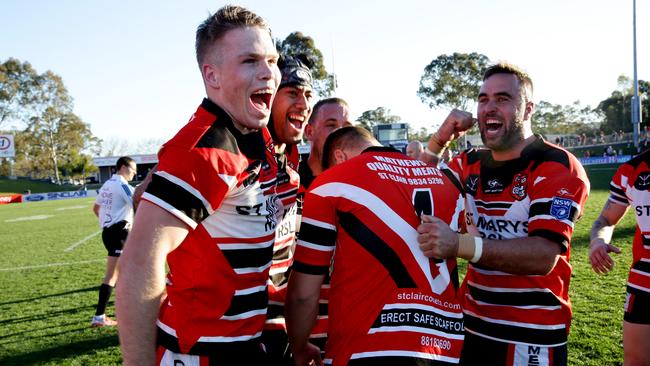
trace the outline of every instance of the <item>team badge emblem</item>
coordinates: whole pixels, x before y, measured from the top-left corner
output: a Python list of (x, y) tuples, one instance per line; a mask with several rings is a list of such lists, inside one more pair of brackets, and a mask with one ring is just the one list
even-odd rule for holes
[(512, 187), (511, 194), (513, 198), (520, 201), (524, 199), (527, 195), (527, 176), (519, 172), (514, 178)]
[(469, 175), (465, 182), (465, 186), (468, 193), (474, 196), (476, 195), (478, 188), (479, 176), (474, 174), (470, 175)]
[(650, 171), (644, 171), (646, 172), (641, 172), (638, 176), (634, 184), (635, 188), (641, 191), (645, 191), (650, 189)]
[(572, 205), (572, 201), (570, 199), (555, 197), (553, 197), (551, 206), (550, 210), (550, 214), (554, 217), (559, 220), (565, 220), (569, 218)]

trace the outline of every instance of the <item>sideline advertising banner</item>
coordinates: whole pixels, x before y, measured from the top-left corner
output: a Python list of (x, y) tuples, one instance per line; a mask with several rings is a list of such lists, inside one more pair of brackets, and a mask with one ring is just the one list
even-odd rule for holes
[(0, 158), (11, 158), (15, 157), (14, 135), (4, 134), (0, 134)]
[(20, 194), (0, 194), (0, 204), (18, 203), (23, 202), (23, 196)]
[(71, 191), (53, 192), (22, 195), (23, 202), (36, 202), (50, 200), (56, 200), (77, 198), (94, 197), (98, 194), (97, 190), (81, 190), (77, 191)]

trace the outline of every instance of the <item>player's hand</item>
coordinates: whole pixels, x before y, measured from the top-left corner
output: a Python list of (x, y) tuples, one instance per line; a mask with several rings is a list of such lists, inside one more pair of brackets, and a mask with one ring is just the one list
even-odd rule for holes
[(466, 112), (458, 109), (453, 109), (447, 117), (438, 131), (438, 135), (442, 143), (454, 140), (461, 136), (474, 125), (477, 121), (470, 112)]
[(613, 252), (617, 254), (621, 254), (621, 250), (617, 247), (606, 243), (601, 239), (598, 238), (593, 240), (590, 245), (589, 256), (590, 261), (593, 269), (597, 274), (605, 274), (610, 271), (614, 267), (615, 263), (609, 254)]
[(294, 350), (293, 354), (294, 364), (297, 366), (322, 366), (324, 365), (321, 359), (321, 350), (316, 346), (308, 342), (302, 350), (298, 351)]
[(458, 236), (445, 222), (434, 216), (422, 215), (421, 217), (422, 223), (417, 227), (419, 245), (424, 255), (430, 258), (444, 259), (456, 256), (458, 251)]

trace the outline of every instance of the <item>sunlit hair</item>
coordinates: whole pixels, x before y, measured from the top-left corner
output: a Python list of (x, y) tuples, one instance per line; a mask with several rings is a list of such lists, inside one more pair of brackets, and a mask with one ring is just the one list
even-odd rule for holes
[(134, 161), (135, 160), (128, 156), (123, 156), (118, 159), (116, 165), (116, 171), (118, 171), (120, 170), (122, 166), (130, 166)]
[(196, 39), (195, 44), (197, 61), (200, 69), (205, 62), (205, 57), (210, 53), (216, 42), (220, 40), (227, 32), (234, 29), (250, 27), (258, 27), (267, 30), (272, 39), (270, 28), (264, 19), (244, 7), (231, 5), (226, 5), (218, 10), (214, 15), (211, 15), (198, 26), (196, 33)]
[(373, 145), (380, 145), (370, 132), (363, 127), (355, 126), (347, 126), (334, 131), (327, 137), (323, 146), (322, 163), (323, 170), (327, 169), (335, 164), (335, 156), (334, 152), (339, 149), (342, 150), (349, 149), (361, 145), (365, 145), (369, 143)]
[(533, 83), (531, 78), (527, 73), (517, 66), (504, 61), (502, 61), (489, 67), (484, 73), (483, 77), (483, 81), (487, 80), (491, 76), (495, 74), (511, 74), (516, 76), (519, 81), (520, 85), (520, 93), (524, 102), (532, 101), (533, 93)]
[(340, 98), (335, 97), (329, 98), (319, 100), (314, 106), (310, 117), (308, 123), (312, 125), (315, 121), (319, 111), (321, 107), (331, 104), (336, 104), (349, 108), (348, 103), (344, 100)]

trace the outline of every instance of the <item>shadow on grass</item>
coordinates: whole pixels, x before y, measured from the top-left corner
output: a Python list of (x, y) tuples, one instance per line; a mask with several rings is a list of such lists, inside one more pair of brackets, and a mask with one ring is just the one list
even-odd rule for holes
[(5, 324), (9, 324), (41, 320), (61, 315), (65, 315), (76, 314), (82, 311), (88, 311), (88, 314), (92, 315), (90, 310), (96, 307), (93, 305), (86, 306), (82, 306), (75, 308), (66, 309), (57, 311), (51, 311), (44, 313), (39, 313), (27, 316), (11, 318), (2, 320), (0, 320), (0, 325)]
[(49, 298), (68, 295), (72, 294), (85, 292), (92, 291), (98, 291), (99, 286), (90, 287), (86, 288), (73, 290), (60, 293), (54, 294), (45, 295), (31, 298), (11, 301), (0, 303), (0, 306), (21, 303), (26, 302), (30, 302), (36, 300)]
[[(31, 327), (26, 330), (16, 331), (16, 332), (0, 336), (0, 345), (21, 342), (30, 339), (35, 339), (45, 337), (51, 338), (56, 336), (73, 332), (78, 332), (91, 331), (90, 322), (71, 321), (73, 322), (61, 323), (57, 323), (54, 328), (50, 325), (39, 327)], [(69, 328), (67, 327), (76, 327), (65, 331), (54, 333), (47, 333), (47, 331), (51, 331), (56, 329)], [(40, 334), (36, 336), (31, 336), (30, 333), (42, 333), (46, 331), (46, 334)], [(15, 341), (9, 340), (4, 340), (13, 337), (18, 337)]]
[(4, 359), (0, 359), (0, 364), (7, 366), (12, 365), (44, 364), (50, 362), (56, 362), (58, 360), (62, 360), (81, 355), (94, 353), (96, 350), (119, 346), (118, 336), (114, 334), (112, 335), (104, 335), (95, 339), (85, 340), (34, 351), (10, 356)]

